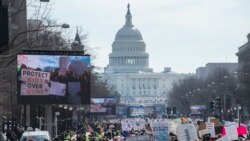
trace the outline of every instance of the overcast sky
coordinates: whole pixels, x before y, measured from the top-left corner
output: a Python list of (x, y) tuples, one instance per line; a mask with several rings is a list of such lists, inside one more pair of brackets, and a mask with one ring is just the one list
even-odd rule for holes
[(60, 21), (69, 23), (73, 29), (77, 26), (81, 26), (85, 31), (89, 33), (88, 40), (88, 45), (94, 48), (98, 47), (97, 54), (97, 59), (93, 62), (95, 66), (106, 67), (108, 63), (108, 54), (111, 53), (111, 46), (117, 32), (125, 24), (125, 16), (127, 8), (129, 2), (134, 26), (141, 32), (146, 45), (146, 50), (149, 54), (149, 65), (157, 72), (162, 71), (164, 67), (171, 67), (173, 71), (180, 73), (193, 73), (197, 67), (205, 66), (207, 62), (237, 62), (237, 57), (235, 54), (240, 46), (247, 42), (246, 36), (250, 31), (250, 9), (249, 11), (250, 0), (50, 0), (53, 4), (53, 17)]

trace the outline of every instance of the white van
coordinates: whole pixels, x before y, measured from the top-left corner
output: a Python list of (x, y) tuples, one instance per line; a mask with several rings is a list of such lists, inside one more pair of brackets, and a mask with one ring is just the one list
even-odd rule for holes
[(21, 138), (20, 141), (51, 141), (51, 139), (50, 135), (48, 131), (27, 131), (23, 133)]

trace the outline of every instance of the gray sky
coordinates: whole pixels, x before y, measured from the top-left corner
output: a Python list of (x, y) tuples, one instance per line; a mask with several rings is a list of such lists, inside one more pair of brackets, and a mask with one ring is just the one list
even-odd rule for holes
[(209, 62), (237, 62), (237, 57), (235, 54), (240, 46), (247, 42), (246, 36), (250, 31), (250, 12), (249, 10), (250, 0), (54, 0), (53, 16), (60, 21), (69, 23), (73, 29), (77, 26), (80, 26), (89, 33), (88, 44), (90, 47), (99, 48), (97, 51), (97, 59), (93, 62), (95, 66), (104, 67), (108, 65), (108, 54), (111, 53), (111, 45), (114, 40), (116, 33), (125, 23), (125, 16), (127, 8), (127, 4), (130, 3), (131, 11), (133, 17), (132, 21), (136, 28), (139, 29), (146, 44), (146, 51), (150, 54), (149, 59), (149, 65), (157, 72), (162, 71), (164, 67), (171, 67), (173, 71), (181, 73), (187, 73), (194, 72), (197, 67), (203, 66)]

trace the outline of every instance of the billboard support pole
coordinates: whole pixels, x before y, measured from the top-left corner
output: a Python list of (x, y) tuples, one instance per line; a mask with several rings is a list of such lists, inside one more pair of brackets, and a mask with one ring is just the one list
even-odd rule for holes
[(24, 116), (25, 124), (26, 126), (30, 126), (30, 105), (25, 104), (24, 107), (25, 105), (24, 110), (24, 114), (25, 118)]
[(54, 120), (55, 124), (54, 122), (55, 126), (55, 137), (57, 137), (58, 126), (57, 119), (57, 115), (55, 115), (55, 122)]
[[(10, 100), (11, 104), (10, 102), (11, 110), (11, 120), (13, 124), (13, 103), (12, 105), (13, 101), (12, 86), (12, 83), (11, 78), (9, 79), (10, 83), (9, 81), (10, 87), (11, 101)], [(12, 127), (13, 129), (13, 126)]]
[(39, 117), (39, 129), (42, 130), (42, 119), (43, 118)]

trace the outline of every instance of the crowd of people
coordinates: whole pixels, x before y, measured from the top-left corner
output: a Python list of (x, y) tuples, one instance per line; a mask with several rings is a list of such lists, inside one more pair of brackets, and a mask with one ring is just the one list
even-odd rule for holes
[(118, 123), (101, 123), (95, 122), (97, 123), (88, 123), (83, 126), (81, 126), (78, 130), (72, 131), (73, 130), (68, 130), (64, 132), (55, 139), (56, 140), (78, 141), (108, 141), (112, 139), (115, 140), (120, 141), (122, 137), (121, 129)]
[[(164, 119), (158, 120), (152, 119), (154, 120), (140, 119), (128, 119), (122, 120), (116, 119), (118, 120), (104, 121), (98, 122), (85, 124), (87, 125), (79, 130), (74, 132), (72, 131), (68, 131), (64, 132), (61, 136), (59, 136), (58, 140), (69, 140), (69, 136), (71, 137), (70, 139), (74, 141), (111, 141), (109, 140), (118, 141), (122, 141), (132, 137), (136, 137), (145, 136), (147, 137), (147, 141), (154, 141), (155, 137), (153, 136), (155, 136), (153, 132), (152, 122), (158, 122), (163, 123), (167, 121), (168, 122), (175, 122), (178, 120), (172, 120)], [(200, 129), (199, 130), (200, 123), (196, 121), (183, 121), (179, 118), (180, 124), (192, 124), (195, 128), (196, 133), (197, 131), (197, 139), (194, 140), (190, 139), (190, 141), (217, 141), (223, 137), (224, 136), (225, 138), (225, 131), (224, 127), (228, 127), (232, 125), (228, 125), (224, 124), (223, 126), (218, 126), (221, 128), (214, 127), (215, 131), (215, 135), (211, 135), (210, 133), (205, 133), (203, 134), (199, 133)], [(169, 124), (168, 135), (168, 140), (171, 141), (181, 141), (184, 140), (180, 138), (177, 129), (178, 127), (170, 127), (171, 125)], [(250, 141), (250, 138), (249, 133), (245, 134), (238, 134), (238, 139), (230, 140), (231, 141)], [(138, 125), (140, 124), (135, 124), (134, 127), (138, 127), (134, 129), (132, 125), (130, 129), (124, 128), (123, 122), (129, 122), (127, 121), (132, 121), (128, 124), (131, 124), (133, 120), (133, 122), (142, 123), (143, 126)], [(248, 132), (246, 127), (244, 124), (241, 129), (245, 130), (246, 128), (246, 132)], [(177, 124), (175, 125), (180, 126), (178, 122)], [(140, 122), (142, 121), (146, 121), (144, 122)], [(175, 128), (175, 132), (173, 129)]]
[(0, 141), (6, 141), (4, 140), (13, 141), (19, 141), (24, 131), (22, 128), (12, 128), (14, 129), (9, 128), (7, 129), (2, 131), (0, 135)]
[[(124, 122), (121, 120), (113, 120), (109, 121), (104, 121), (92, 123), (88, 123), (83, 127), (82, 127), (78, 130), (74, 131), (70, 131), (70, 130), (64, 132), (55, 139), (58, 140), (79, 141), (111, 141), (109, 140), (116, 141), (123, 141), (129, 138), (144, 136), (148, 137), (146, 138), (148, 139), (144, 141), (154, 141), (154, 137), (152, 125), (153, 124), (149, 122), (154, 122), (154, 120), (145, 120), (144, 127), (140, 128), (132, 128), (128, 130), (123, 128), (122, 122)], [(191, 140), (194, 141), (215, 141), (219, 139), (223, 136), (223, 133), (216, 133), (216, 136), (213, 136), (209, 133), (204, 134), (200, 134), (198, 133), (198, 125), (191, 121), (190, 121), (186, 124), (194, 124), (197, 128), (196, 127), (197, 135), (197, 140)], [(182, 141), (182, 139), (178, 138), (176, 131), (172, 131), (170, 127), (168, 133), (168, 140), (171, 141)], [(250, 137), (248, 133), (245, 137), (245, 135), (240, 135), (238, 136), (238, 140), (232, 140), (235, 141), (250, 141)], [(127, 121), (137, 120), (139, 119), (131, 119)], [(138, 126), (140, 125), (135, 125)], [(223, 129), (222, 127), (221, 130)], [(219, 131), (222, 132), (224, 131)]]
[[(186, 121), (181, 119), (175, 119), (171, 120), (167, 119), (149, 119), (137, 118), (135, 119), (130, 119), (118, 120), (120, 119), (102, 121), (96, 122), (98, 121), (92, 122), (86, 121), (73, 130), (67, 130), (62, 132), (52, 140), (57, 141), (116, 141), (125, 141), (126, 139), (130, 139), (134, 137), (143, 137), (141, 136), (147, 137), (145, 141), (155, 141), (155, 135), (153, 130), (154, 128), (154, 123), (160, 123), (164, 124), (164, 123), (168, 122), (168, 128), (165, 133), (169, 136), (167, 137), (169, 141), (181, 141), (184, 139), (180, 135), (179, 128), (185, 128), (191, 130), (191, 128), (186, 128), (188, 126), (181, 126), (184, 125), (193, 125), (188, 127), (194, 127), (195, 135), (197, 138), (193, 139), (189, 138), (190, 141), (222, 141), (221, 138), (231, 135), (226, 134), (226, 127), (238, 126), (236, 128), (242, 130), (237, 134), (239, 139), (233, 139), (235, 140), (229, 139), (225, 141), (250, 141), (250, 137), (247, 129), (245, 125), (240, 126), (236, 125), (232, 122), (225, 123), (223, 126), (218, 126), (221, 128), (215, 128), (213, 135), (207, 132), (202, 133), (201, 131), (207, 128), (202, 127), (203, 122), (191, 121), (190, 120)], [(3, 132), (9, 141), (16, 141), (20, 139), (24, 130), (21, 128), (15, 128), (13, 129), (9, 128)], [(190, 136), (193, 136), (190, 131)], [(244, 133), (241, 131), (245, 130)]]

